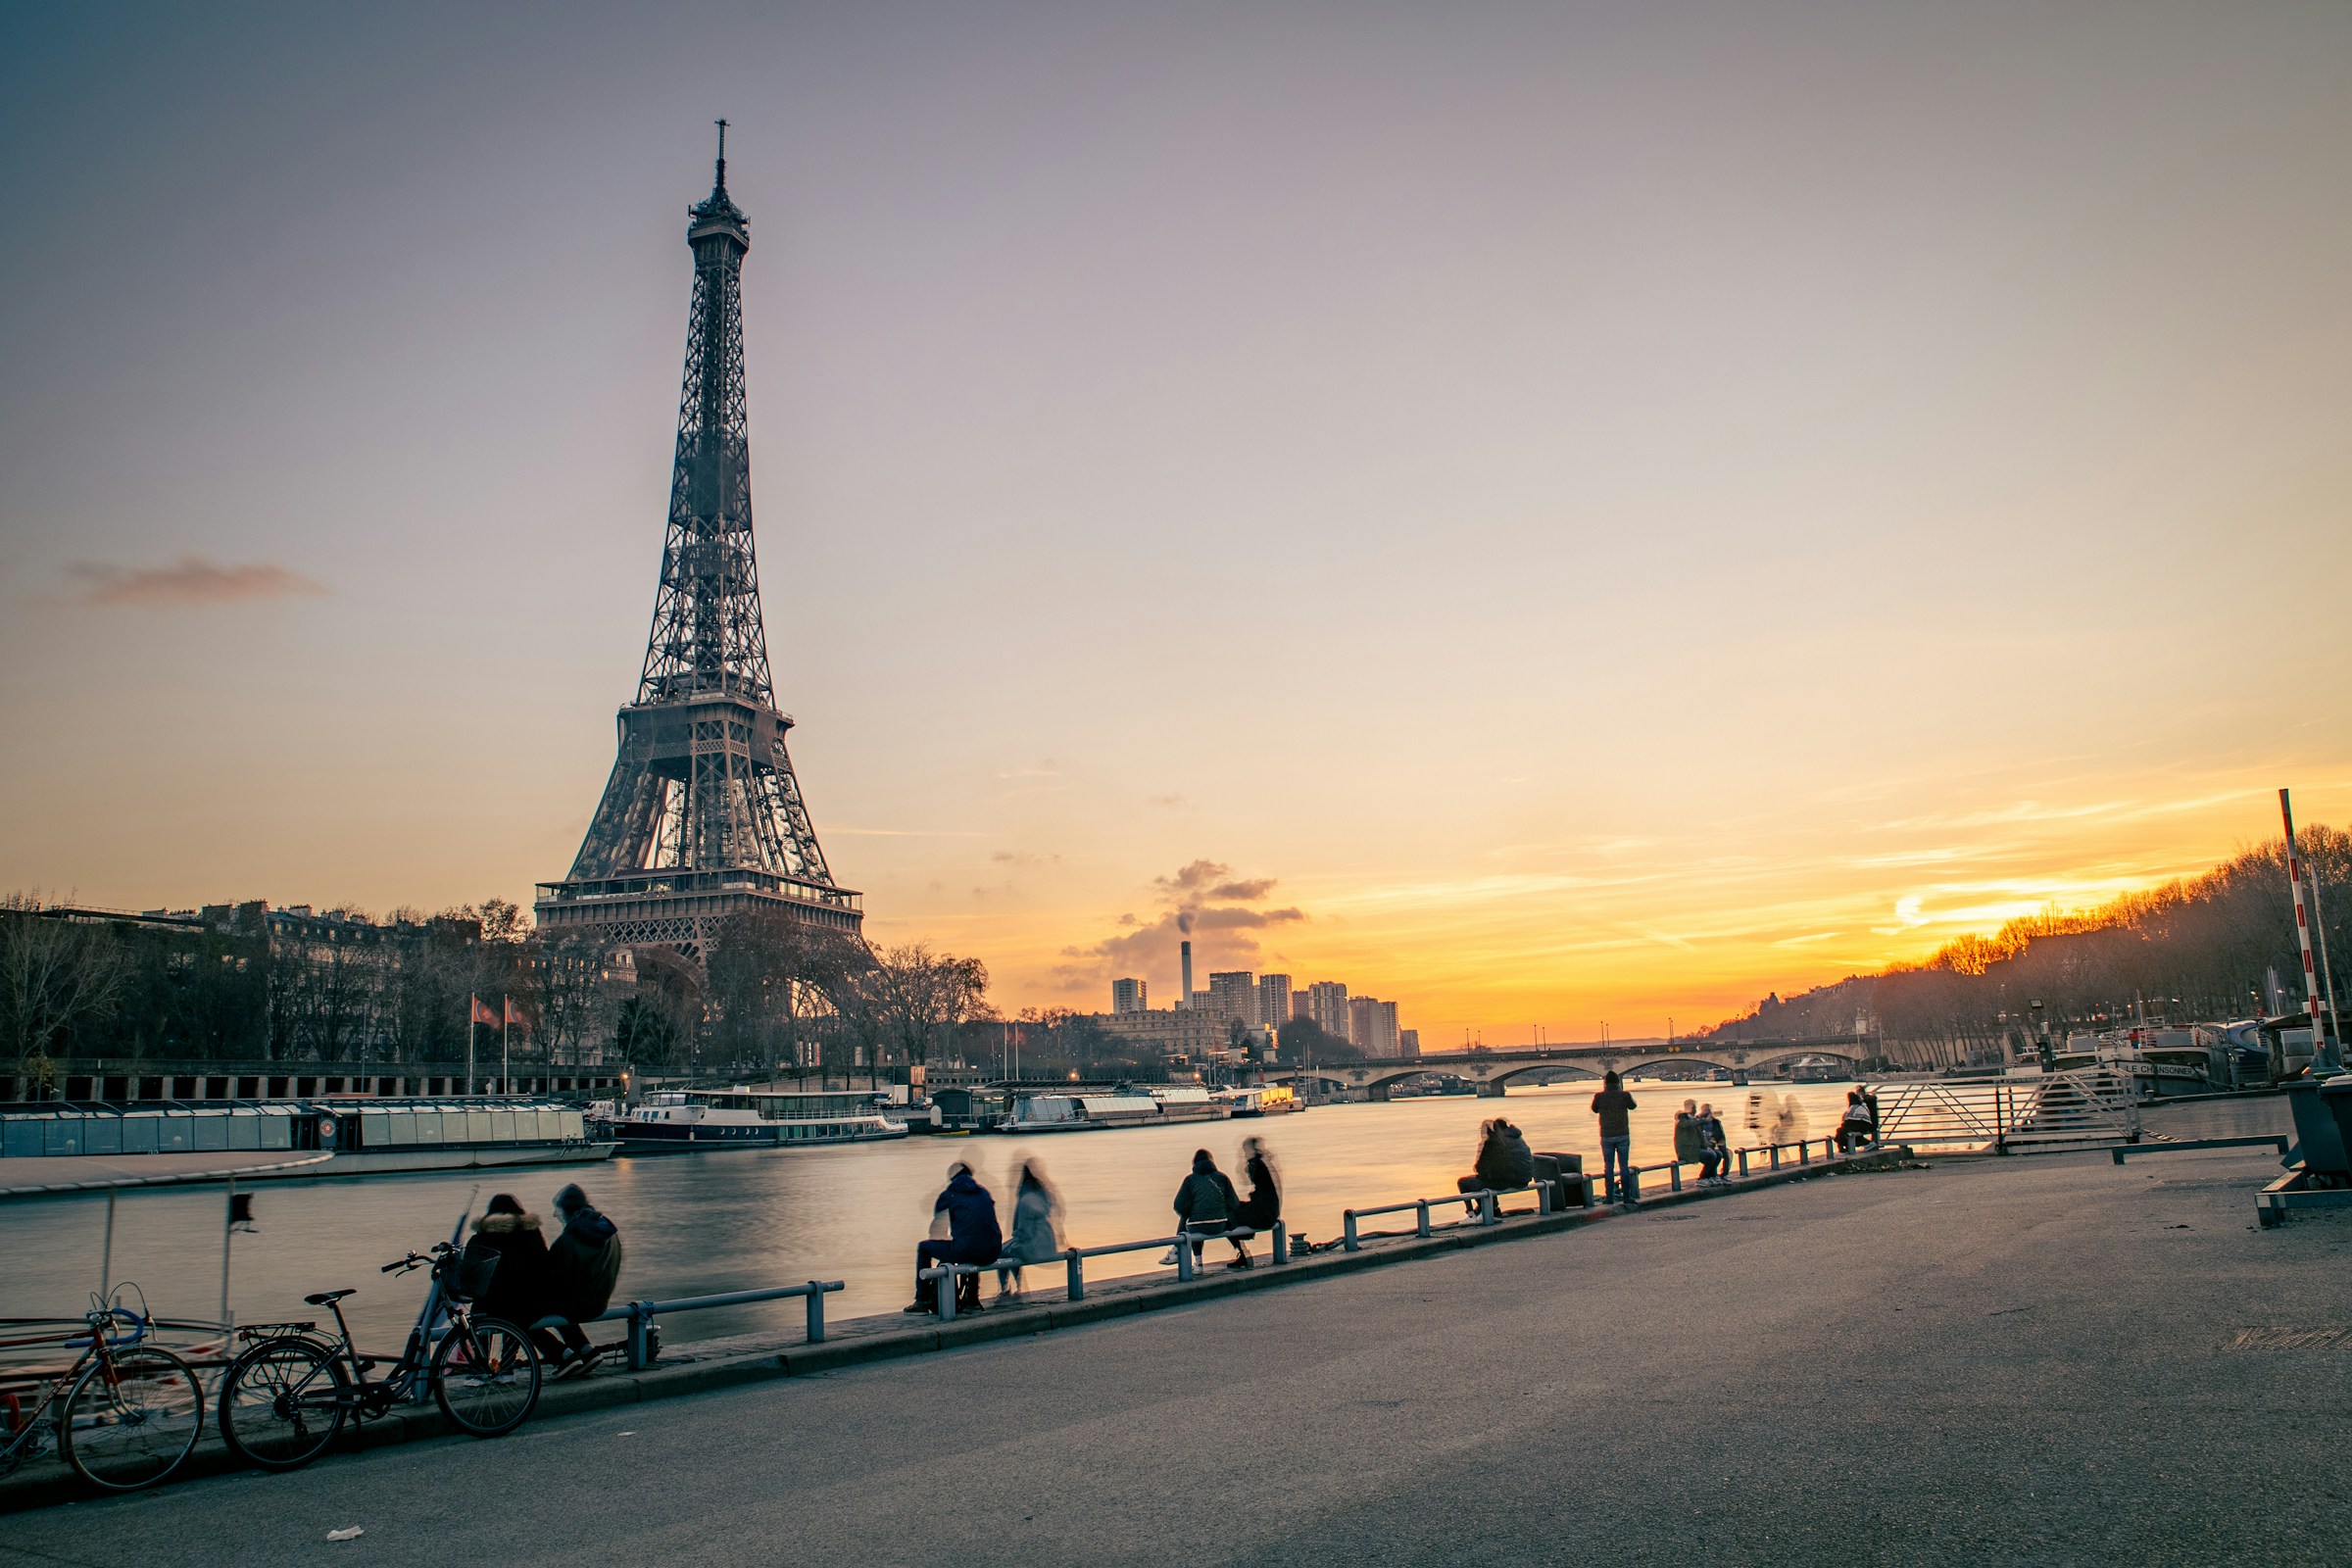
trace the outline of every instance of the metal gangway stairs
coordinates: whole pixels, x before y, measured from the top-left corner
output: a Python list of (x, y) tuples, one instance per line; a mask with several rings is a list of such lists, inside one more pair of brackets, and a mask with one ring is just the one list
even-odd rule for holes
[(2134, 1085), (2130, 1078), (2102, 1066), (2032, 1077), (1897, 1082), (1886, 1086), (1880, 1095), (1880, 1137), (1886, 1142), (1903, 1144), (1922, 1151), (2024, 1152), (2114, 1147), (2140, 1141), (2141, 1124)]

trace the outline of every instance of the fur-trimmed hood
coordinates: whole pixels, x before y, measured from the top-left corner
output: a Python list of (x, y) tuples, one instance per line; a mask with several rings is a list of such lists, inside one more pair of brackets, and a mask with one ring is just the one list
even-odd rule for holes
[(538, 1232), (543, 1224), (539, 1215), (529, 1213), (515, 1214), (496, 1213), (479, 1216), (472, 1221), (471, 1230), (475, 1235), (494, 1236), (524, 1232)]

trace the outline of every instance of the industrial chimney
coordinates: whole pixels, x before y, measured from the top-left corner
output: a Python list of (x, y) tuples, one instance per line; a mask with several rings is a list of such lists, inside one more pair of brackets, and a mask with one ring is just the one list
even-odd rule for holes
[(1180, 943), (1181, 966), (1181, 985), (1176, 1004), (1178, 1008), (1190, 1008), (1193, 990), (1192, 945), (1188, 939)]

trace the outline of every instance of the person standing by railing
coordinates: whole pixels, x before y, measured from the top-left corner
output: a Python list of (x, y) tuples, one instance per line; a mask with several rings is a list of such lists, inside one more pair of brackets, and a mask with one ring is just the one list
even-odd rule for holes
[(1606, 1201), (1622, 1201), (1630, 1191), (1629, 1181), (1631, 1137), (1629, 1113), (1638, 1106), (1634, 1097), (1624, 1089), (1620, 1073), (1613, 1070), (1605, 1072), (1602, 1089), (1592, 1098), (1591, 1109), (1598, 1116), (1599, 1138), (1604, 1163), (1604, 1193)]

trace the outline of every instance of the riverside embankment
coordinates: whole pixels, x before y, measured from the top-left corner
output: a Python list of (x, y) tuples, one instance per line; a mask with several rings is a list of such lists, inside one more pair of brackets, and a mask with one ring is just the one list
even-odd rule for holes
[[(338, 1549), (384, 1562), (440, 1563), (452, 1549), (512, 1562), (789, 1561), (1128, 1562), (1893, 1561), (2337, 1562), (2348, 1510), (2331, 1459), (2352, 1437), (2343, 1386), (2352, 1318), (2351, 1224), (2324, 1218), (2258, 1232), (2250, 1194), (2277, 1166), (2268, 1153), (2223, 1151), (2111, 1164), (2102, 1153), (1979, 1160), (1805, 1182), (1096, 1325), (687, 1397), (544, 1419), (494, 1445), (445, 1440), (331, 1459), (296, 1477), (234, 1476), (10, 1518), (0, 1530), (0, 1561), (293, 1563)], [(325, 1531), (357, 1523), (368, 1532), (350, 1547), (326, 1547)]]

